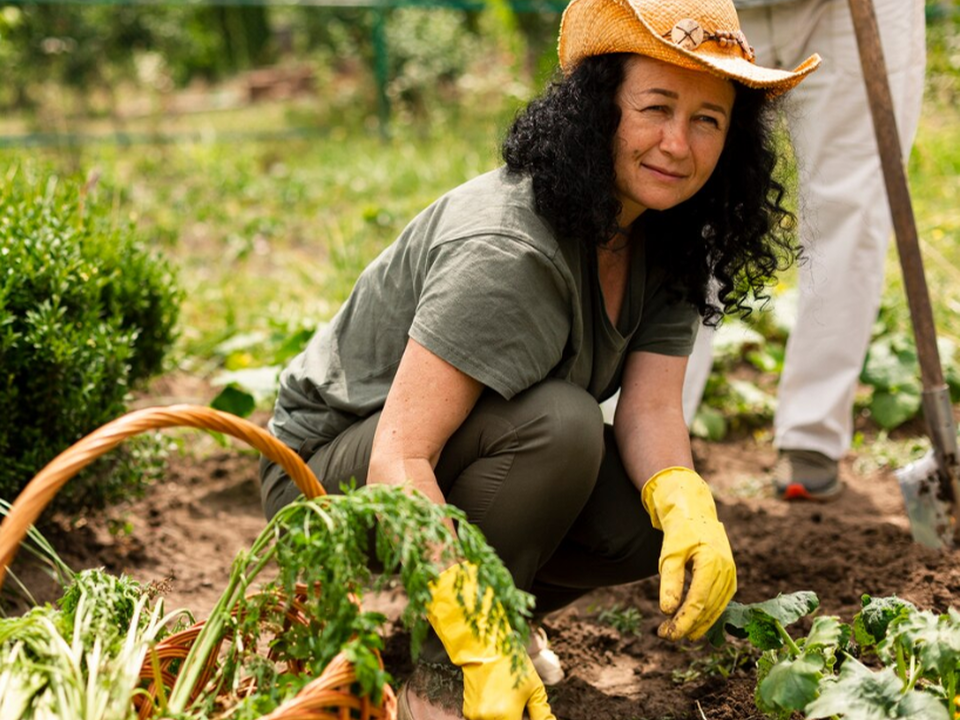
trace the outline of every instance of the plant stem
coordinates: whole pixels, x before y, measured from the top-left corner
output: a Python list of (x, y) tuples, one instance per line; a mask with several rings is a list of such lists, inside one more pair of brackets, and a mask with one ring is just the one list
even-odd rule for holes
[(922, 668), (918, 666), (915, 655), (910, 657), (910, 670), (902, 694), (906, 694), (913, 690), (922, 672)]
[(790, 635), (786, 631), (779, 621), (774, 620), (775, 625), (784, 643), (790, 651), (792, 657), (795, 658), (802, 652)]
[[(240, 552), (234, 561), (226, 590), (221, 595), (184, 661), (168, 703), (168, 714), (175, 715), (184, 712), (201, 673), (211, 655), (218, 647), (223, 635), (223, 630), (231, 615), (231, 611), (244, 595), (250, 583), (272, 558), (275, 551), (275, 545), (269, 548), (261, 558), (260, 553), (274, 539), (274, 530), (279, 519), (286, 514), (281, 512), (276, 515), (256, 539), (248, 553)], [(253, 572), (248, 572), (252, 566)]]
[(951, 719), (956, 718), (957, 716), (957, 676), (955, 672), (951, 672), (948, 678), (944, 678), (947, 691), (946, 695)]
[(896, 670), (905, 686), (908, 681), (909, 677), (904, 656), (903, 646), (898, 643), (896, 646)]
[(167, 707), (166, 694), (162, 678), (162, 672), (160, 666), (159, 658), (155, 648), (151, 647), (149, 650), (151, 665), (154, 675), (154, 680), (157, 690), (157, 698), (160, 704), (159, 710), (161, 716), (166, 714)]

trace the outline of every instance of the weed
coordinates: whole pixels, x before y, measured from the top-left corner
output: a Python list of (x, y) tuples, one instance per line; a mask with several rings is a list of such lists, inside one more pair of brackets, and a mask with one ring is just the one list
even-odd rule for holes
[(705, 657), (694, 659), (685, 669), (675, 669), (672, 673), (672, 681), (677, 684), (684, 684), (707, 678), (718, 677), (727, 678), (738, 670), (751, 668), (755, 666), (759, 654), (750, 647), (734, 643), (729, 643), (716, 650)]
[(642, 617), (636, 607), (624, 607), (619, 604), (615, 604), (608, 607), (599, 609), (597, 613), (597, 620), (602, 623), (610, 626), (623, 636), (639, 634)]

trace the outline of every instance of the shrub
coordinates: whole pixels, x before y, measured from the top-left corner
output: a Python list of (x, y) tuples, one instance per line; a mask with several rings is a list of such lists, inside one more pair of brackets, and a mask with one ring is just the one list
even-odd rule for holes
[[(169, 265), (142, 245), (131, 224), (117, 221), (107, 195), (74, 178), (60, 178), (34, 166), (15, 166), (8, 172), (0, 192), (0, 409), (0, 497), (12, 500), (35, 473), (60, 452), (85, 435), (124, 412), (126, 395), (132, 386), (158, 372), (172, 340), (180, 297)], [(121, 458), (112, 458), (113, 473), (102, 463), (70, 483), (57, 500), (81, 506), (98, 505), (117, 498), (144, 481), (137, 466), (147, 459), (135, 443)]]

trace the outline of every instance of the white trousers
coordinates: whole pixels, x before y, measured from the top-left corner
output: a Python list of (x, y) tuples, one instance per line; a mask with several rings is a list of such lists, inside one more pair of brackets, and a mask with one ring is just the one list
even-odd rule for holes
[[(838, 461), (851, 445), (853, 423), (852, 408), (857, 384), (881, 298), (885, 262), (892, 223), (855, 37), (847, 0), (801, 0), (739, 11), (741, 25), (761, 64), (792, 68), (814, 51), (824, 57), (821, 67), (787, 95), (785, 110), (799, 168), (800, 196), (799, 212), (800, 236), (807, 259), (800, 264), (798, 314), (787, 344), (785, 364), (779, 384), (774, 443), (778, 448), (816, 450)], [(909, 153), (919, 120), (924, 84), (925, 56), (924, 4), (922, 0), (874, 0), (903, 154)], [(689, 424), (698, 406), (711, 365), (712, 330), (702, 327), (689, 365), (684, 390), (684, 411)]]

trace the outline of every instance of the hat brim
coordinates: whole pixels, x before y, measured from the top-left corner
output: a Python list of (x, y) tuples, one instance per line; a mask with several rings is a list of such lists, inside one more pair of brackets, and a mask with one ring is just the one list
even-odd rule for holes
[(703, 71), (765, 91), (768, 97), (774, 97), (793, 88), (821, 64), (820, 55), (813, 54), (793, 70), (774, 69), (760, 66), (735, 53), (711, 51), (711, 46), (721, 50), (715, 43), (704, 43), (695, 51), (687, 50), (662, 37), (624, 0), (573, 0), (565, 11), (561, 23), (558, 52), (561, 68), (568, 74), (583, 59), (588, 56), (614, 53), (633, 53), (647, 56), (689, 69)]

